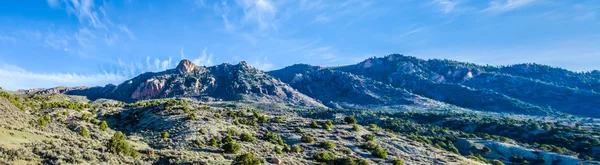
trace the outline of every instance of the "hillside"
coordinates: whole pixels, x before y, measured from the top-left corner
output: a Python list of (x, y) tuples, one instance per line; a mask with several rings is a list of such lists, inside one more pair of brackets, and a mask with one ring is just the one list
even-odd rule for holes
[[(555, 115), (564, 112), (578, 115), (596, 117), (600, 117), (600, 93), (597, 93), (596, 84), (600, 83), (600, 79), (595, 72), (585, 73), (577, 73), (561, 69), (535, 64), (527, 64), (502, 67), (484, 66), (448, 60), (424, 60), (413, 57), (394, 54), (380, 58), (371, 58), (357, 64), (339, 67), (325, 67), (297, 65), (269, 72), (273, 76), (293, 86), (305, 94), (320, 99), (323, 94), (314, 92), (325, 91), (329, 93), (340, 93), (347, 89), (331, 87), (335, 83), (321, 84), (342, 75), (349, 75), (338, 82), (355, 82), (360, 81), (381, 85), (371, 86), (371, 90), (362, 90), (361, 95), (371, 95), (371, 97), (388, 98), (385, 93), (371, 93), (375, 89), (389, 92), (398, 90), (409, 91), (409, 95), (414, 95), (431, 99), (466, 108), (485, 111), (538, 115)], [(404, 101), (406, 95), (393, 94), (395, 97), (387, 102)], [(364, 99), (357, 99), (350, 104), (363, 104)], [(306, 83), (311, 85), (311, 92), (303, 89)], [(299, 78), (304, 85), (294, 86)], [(359, 83), (359, 87), (368, 87)], [(338, 98), (344, 100), (343, 96)]]
[[(394, 134), (379, 129), (360, 126), (337, 119), (328, 120), (315, 118), (308, 118), (290, 111), (279, 112), (275, 109), (287, 107), (257, 107), (253, 105), (233, 102), (205, 104), (190, 100), (160, 100), (142, 101), (129, 104), (114, 102), (95, 103), (62, 95), (29, 95), (0, 97), (0, 113), (3, 117), (0, 123), (0, 163), (15, 164), (93, 164), (102, 162), (112, 164), (230, 164), (241, 155), (252, 152), (255, 159), (265, 164), (312, 164), (318, 162), (330, 163), (337, 162), (356, 162), (372, 164), (391, 164), (393, 160), (402, 160), (409, 164), (482, 164), (456, 154)], [(22, 110), (9, 101), (14, 99), (20, 100), (17, 104), (28, 103)], [(385, 155), (373, 156), (374, 150), (379, 150)], [(123, 141), (117, 141), (120, 132), (124, 132)], [(73, 98), (82, 102), (66, 101)], [(312, 126), (311, 122), (317, 122), (318, 126)], [(46, 103), (47, 99), (56, 101)], [(121, 144), (121, 149), (114, 144)], [(365, 147), (368, 143), (373, 148)], [(312, 110), (299, 110), (307, 112)]]

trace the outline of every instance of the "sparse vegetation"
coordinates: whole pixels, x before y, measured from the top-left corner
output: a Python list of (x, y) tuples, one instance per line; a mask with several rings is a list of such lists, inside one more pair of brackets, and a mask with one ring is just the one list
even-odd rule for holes
[(404, 163), (402, 159), (398, 158), (394, 159), (393, 158), (392, 164), (395, 165), (404, 165)]
[(127, 139), (126, 135), (119, 131), (117, 131), (110, 140), (107, 147), (110, 152), (124, 155), (128, 156), (132, 156), (133, 158), (137, 158), (139, 154), (138, 153), (135, 149), (134, 150), (126, 140)]
[(88, 137), (90, 137), (89, 132), (89, 130), (85, 127), (83, 127), (80, 132), (79, 134), (84, 137), (90, 138)]
[(301, 147), (297, 145), (293, 145), (291, 148), (292, 153), (293, 152), (300, 153), (301, 151)]
[(379, 158), (383, 158), (383, 159), (387, 158), (387, 151), (380, 146), (376, 147), (372, 152), (372, 155), (375, 157)]
[(168, 139), (169, 137), (169, 133), (165, 131), (161, 133), (161, 137), (164, 139)]
[(238, 156), (233, 160), (232, 165), (261, 165), (261, 161), (259, 159), (255, 158), (253, 154), (251, 153), (246, 153)]
[(308, 135), (309, 134), (305, 134), (301, 136), (301, 142), (306, 143), (312, 143), (314, 142), (314, 138)]
[(108, 125), (106, 121), (102, 121), (100, 124), (100, 128), (102, 131), (106, 131), (108, 129)]
[(249, 133), (242, 133), (240, 137), (241, 140), (247, 142), (251, 142), (255, 140), (254, 135), (253, 135)]
[(357, 120), (353, 117), (349, 116), (344, 118), (344, 122), (346, 122), (348, 124), (357, 124)]
[(44, 117), (39, 117), (37, 120), (37, 125), (43, 127), (44, 125), (45, 127), (47, 123)]
[(336, 146), (335, 143), (334, 143), (330, 141), (322, 141), (324, 142), (320, 142), (320, 146), (327, 150), (331, 150), (335, 149)]

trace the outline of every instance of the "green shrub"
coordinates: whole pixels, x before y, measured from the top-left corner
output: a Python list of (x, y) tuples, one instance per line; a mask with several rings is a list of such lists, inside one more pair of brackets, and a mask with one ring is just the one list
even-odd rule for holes
[(91, 114), (87, 113), (84, 113), (83, 115), (82, 113), (81, 120), (88, 122), (90, 121), (92, 117)]
[(365, 159), (361, 158), (357, 158), (356, 160), (356, 164), (359, 165), (369, 165), (369, 162)]
[(295, 130), (296, 133), (303, 133), (303, 131), (300, 127), (296, 127)]
[(227, 143), (223, 144), (222, 149), (223, 149), (225, 153), (233, 154), (237, 153), (240, 149), (240, 146), (239, 145), (234, 142), (236, 141), (234, 141)]
[(381, 158), (385, 159), (387, 156), (387, 151), (380, 146), (379, 146), (375, 148), (376, 149), (372, 151), (372, 154), (374, 157)]
[(126, 135), (119, 131), (117, 131), (110, 140), (107, 147), (109, 151), (113, 153), (125, 155), (130, 156), (134, 158), (137, 158), (139, 154), (132, 148), (126, 140)]
[(335, 149), (336, 146), (335, 143), (334, 143), (330, 141), (324, 141), (320, 143), (320, 146), (324, 148), (324, 149), (331, 150)]
[(370, 128), (375, 130), (380, 129), (377, 125), (378, 124), (370, 124), (369, 127)]
[(80, 132), (80, 135), (84, 137), (88, 137), (89, 139), (90, 136), (89, 134), (89, 130), (85, 127), (83, 127)]
[(402, 159), (398, 158), (397, 158), (393, 160), (392, 163), (394, 165), (403, 165), (404, 164)]
[(379, 147), (378, 145), (371, 141), (363, 143), (360, 147), (364, 149), (371, 150), (373, 150), (377, 148), (378, 147)]
[(347, 124), (356, 124), (357, 122), (357, 120), (353, 117), (347, 116), (349, 117), (345, 117), (344, 120)]
[(197, 146), (195, 147), (200, 147), (204, 145), (202, 141), (198, 139), (197, 139), (193, 141), (195, 142), (193, 143)]
[(196, 117), (197, 116), (193, 113), (189, 113), (191, 114), (188, 114), (188, 118), (189, 120), (194, 121)]
[(491, 163), (493, 165), (506, 165), (504, 163), (498, 160), (492, 160)]
[(44, 120), (49, 121), (51, 120), (51, 118), (49, 114), (45, 114), (44, 116)]
[(102, 121), (100, 124), (100, 128), (103, 132), (104, 131), (108, 129), (108, 125), (106, 121)]
[(333, 153), (325, 151), (319, 151), (312, 157), (318, 162), (326, 162), (324, 163), (333, 162), (335, 159), (335, 155)]
[(352, 128), (353, 131), (359, 131), (359, 126), (355, 124), (354, 124)]
[(323, 124), (322, 128), (326, 130), (331, 130), (331, 125), (325, 124)]
[(37, 119), (37, 123), (39, 127), (40, 125), (42, 127), (47, 125), (46, 120), (45, 121), (44, 117), (40, 117)]
[(375, 135), (371, 134), (367, 134), (360, 136), (366, 141), (373, 141), (375, 139)]
[(221, 143), (222, 144), (231, 143), (235, 143), (234, 139), (229, 135), (225, 136), (227, 137), (222, 138)]
[(301, 151), (301, 147), (298, 145), (296, 144), (292, 146), (291, 149), (292, 152), (300, 153)]
[(232, 163), (232, 165), (261, 165), (261, 161), (259, 159), (255, 158), (253, 154), (251, 153), (246, 153), (241, 155), (240, 155), (235, 158)]
[(332, 121), (331, 120), (327, 120), (325, 123), (327, 125), (331, 125), (329, 126), (333, 125)]
[(266, 132), (265, 135), (264, 135), (267, 140), (272, 143), (282, 145), (286, 144), (284, 142), (279, 135), (276, 134), (271, 132)]
[(168, 139), (169, 137), (169, 133), (165, 131), (161, 133), (161, 137), (164, 139)]
[(302, 134), (301, 141), (301, 142), (306, 143), (312, 143), (314, 142), (314, 138), (306, 134), (304, 134), (303, 136)]
[(317, 122), (316, 121), (312, 121), (314, 122), (311, 122), (310, 127), (313, 128), (319, 128), (319, 126)]
[(274, 151), (278, 154), (283, 154), (282, 148), (278, 146), (275, 146)]
[(284, 123), (285, 122), (283, 118), (284, 117), (276, 117), (273, 121), (273, 122), (278, 123)]
[(216, 138), (211, 138), (209, 143), (211, 147), (212, 146), (215, 146), (215, 148), (218, 144)]
[(247, 133), (242, 133), (240, 137), (241, 141), (250, 142), (254, 141), (255, 140), (254, 135)]

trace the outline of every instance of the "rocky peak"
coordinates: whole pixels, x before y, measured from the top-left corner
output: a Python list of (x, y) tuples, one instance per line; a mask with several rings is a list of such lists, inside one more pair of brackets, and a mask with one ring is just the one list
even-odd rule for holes
[(195, 68), (195, 64), (188, 60), (182, 60), (178, 65), (176, 68), (177, 71), (182, 74), (188, 73), (192, 72)]

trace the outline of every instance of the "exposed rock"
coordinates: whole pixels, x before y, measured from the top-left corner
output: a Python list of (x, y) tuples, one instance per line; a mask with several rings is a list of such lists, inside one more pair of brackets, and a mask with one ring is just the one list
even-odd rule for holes
[(131, 98), (136, 100), (143, 99), (149, 99), (157, 97), (160, 93), (165, 85), (165, 81), (156, 80), (155, 78), (139, 84), (138, 88), (135, 90), (131, 96)]
[(272, 158), (268, 161), (273, 164), (282, 164), (282, 160), (281, 160), (278, 158)]
[(195, 69), (196, 65), (190, 61), (188, 60), (182, 60), (178, 65), (176, 68), (177, 71), (182, 74), (189, 73), (193, 71)]

